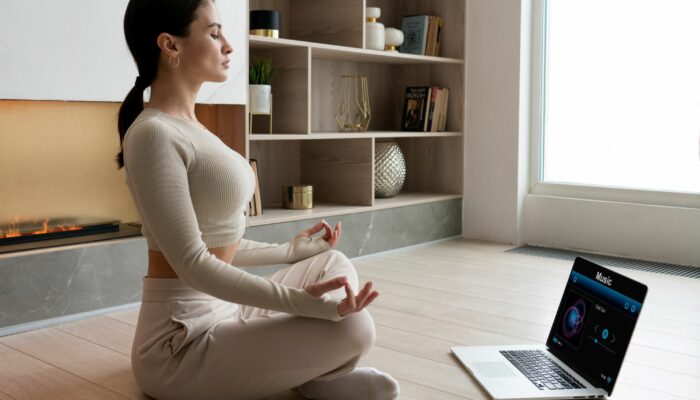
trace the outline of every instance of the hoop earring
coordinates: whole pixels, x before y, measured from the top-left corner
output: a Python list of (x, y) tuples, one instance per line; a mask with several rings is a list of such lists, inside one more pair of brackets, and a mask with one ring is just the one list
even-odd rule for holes
[(172, 66), (171, 59), (172, 61), (172, 56), (170, 56), (168, 62), (171, 67), (175, 68), (179, 67), (180, 63), (180, 58), (181, 57), (177, 56), (177, 64), (174, 66)]

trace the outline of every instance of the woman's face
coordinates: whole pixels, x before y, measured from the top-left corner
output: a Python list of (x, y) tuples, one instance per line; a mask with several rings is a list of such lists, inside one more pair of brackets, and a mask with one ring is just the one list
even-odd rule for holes
[(201, 6), (196, 13), (196, 19), (191, 23), (189, 36), (181, 39), (181, 63), (180, 67), (186, 69), (188, 73), (203, 81), (224, 82), (227, 78), (226, 71), (229, 67), (229, 55), (233, 50), (223, 34), (217, 8), (213, 2), (207, 1), (205, 5)]

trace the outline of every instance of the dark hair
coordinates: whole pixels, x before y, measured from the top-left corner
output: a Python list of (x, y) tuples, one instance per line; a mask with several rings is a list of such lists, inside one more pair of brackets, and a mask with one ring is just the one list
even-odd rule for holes
[(198, 8), (206, 4), (208, 0), (129, 0), (124, 17), (124, 31), (126, 42), (137, 66), (139, 77), (121, 105), (118, 114), (118, 130), (120, 138), (121, 149), (116, 158), (119, 170), (124, 166), (123, 149), (123, 140), (127, 130), (144, 108), (143, 95), (145, 88), (151, 85), (157, 74), (159, 58), (161, 51), (157, 44), (157, 36), (164, 32), (179, 37), (187, 37), (190, 33), (190, 25), (195, 19)]

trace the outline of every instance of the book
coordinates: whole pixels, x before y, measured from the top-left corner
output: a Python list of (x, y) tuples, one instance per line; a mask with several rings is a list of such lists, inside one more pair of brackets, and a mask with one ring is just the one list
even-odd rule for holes
[(435, 49), (435, 51), (434, 55), (436, 56), (440, 56), (440, 48), (441, 36), (443, 25), (443, 19), (442, 17), (438, 17), (437, 33)]
[(400, 53), (423, 55), (425, 54), (426, 42), (429, 25), (429, 15), (414, 15), (410, 16), (403, 16), (402, 31), (404, 35), (404, 42), (399, 48)]
[(437, 41), (438, 17), (430, 15), (429, 18), (429, 24), (425, 50), (424, 55), (431, 56), (435, 56), (435, 48)]
[(432, 117), (432, 113), (435, 105), (435, 99), (436, 93), (433, 86), (428, 89), (428, 96), (426, 102), (426, 116), (424, 125), (422, 131), (428, 131), (429, 129)]
[(252, 200), (248, 202), (247, 215), (250, 217), (255, 215), (254, 213), (253, 200)]
[(439, 131), (445, 131), (446, 127), (446, 120), (447, 110), (449, 95), (449, 90), (448, 88), (444, 88), (444, 92), (442, 104), (442, 109), (440, 121), (441, 123), (439, 127)]
[(426, 122), (423, 128), (423, 132), (429, 132), (431, 127), (433, 123), (433, 116), (435, 112), (435, 107), (437, 99), (437, 88), (434, 86), (430, 88), (430, 93), (429, 97), (428, 104), (430, 104), (428, 114), (428, 118), (426, 118)]
[(253, 198), (253, 215), (263, 215), (261, 200), (260, 188), (259, 184), (258, 165), (256, 159), (250, 159), (251, 169), (252, 167), (255, 177), (255, 190)]
[(443, 96), (444, 91), (443, 88), (435, 87), (435, 97), (436, 97), (434, 110), (431, 118), (432, 122), (429, 131), (433, 132), (437, 132), (438, 130), (440, 118), (441, 108), (444, 95)]
[(401, 129), (404, 131), (423, 131), (426, 122), (428, 109), (428, 94), (431, 88), (427, 87), (407, 87), (405, 92), (404, 103), (402, 114), (402, 122)]

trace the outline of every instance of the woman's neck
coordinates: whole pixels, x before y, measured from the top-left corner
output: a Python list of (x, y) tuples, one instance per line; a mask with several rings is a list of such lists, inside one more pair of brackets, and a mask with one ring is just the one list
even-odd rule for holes
[(201, 87), (201, 82), (191, 82), (185, 79), (181, 76), (175, 76), (175, 74), (166, 72), (161, 70), (156, 78), (151, 85), (151, 95), (148, 103), (148, 107), (155, 108), (172, 115), (188, 120), (197, 121), (196, 116), (194, 111), (197, 95)]

